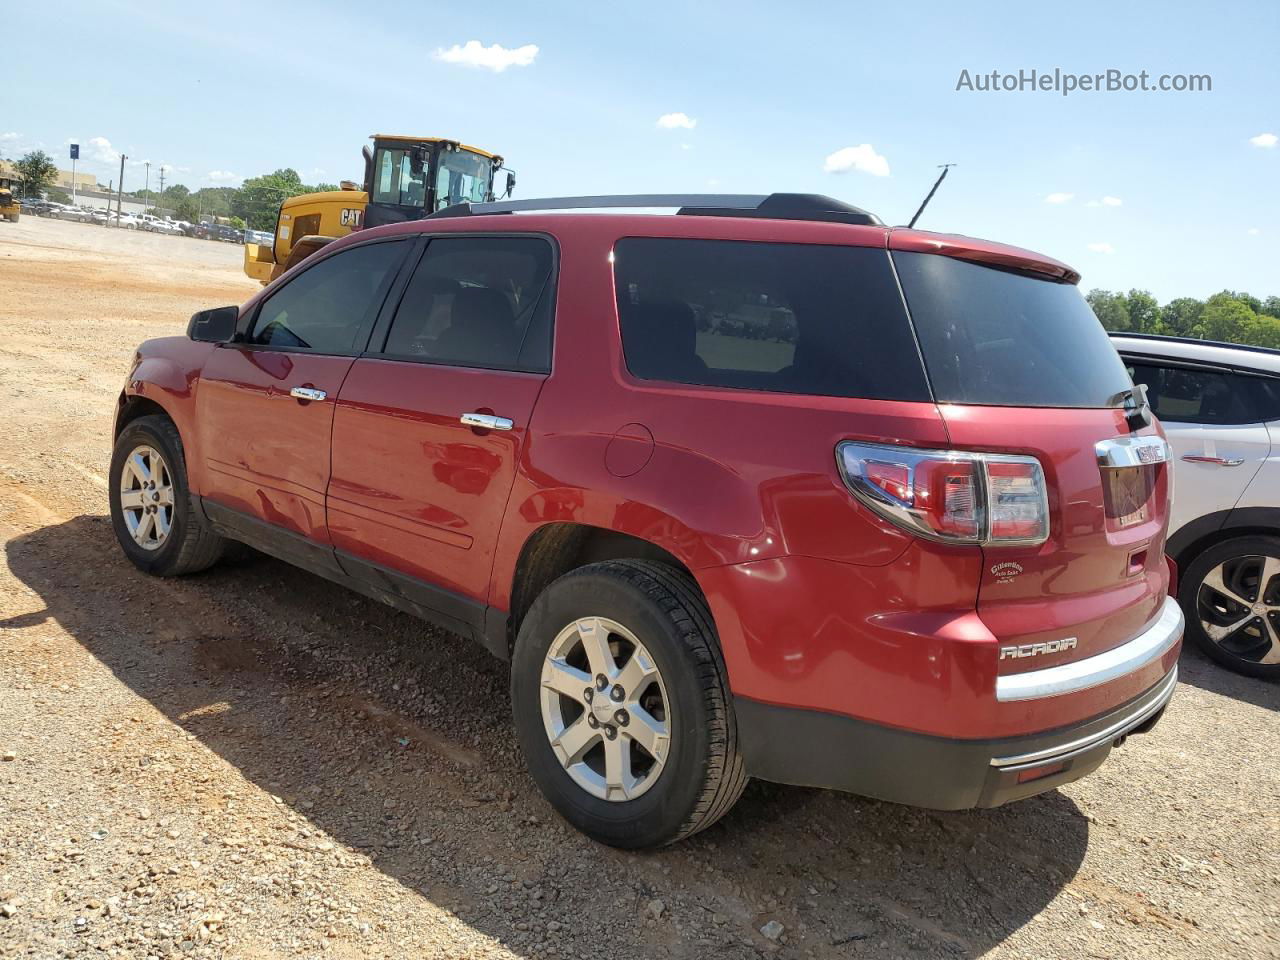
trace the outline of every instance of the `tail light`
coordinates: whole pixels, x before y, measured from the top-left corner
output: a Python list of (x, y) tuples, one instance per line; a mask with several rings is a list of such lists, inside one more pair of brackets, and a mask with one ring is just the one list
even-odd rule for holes
[(953, 451), (941, 451), (849, 442), (837, 446), (837, 463), (847, 487), (863, 503), (889, 521), (917, 535), (942, 542), (999, 545), (1035, 545), (1045, 541), (1049, 533), (1047, 490), (1042, 467), (1035, 457)]

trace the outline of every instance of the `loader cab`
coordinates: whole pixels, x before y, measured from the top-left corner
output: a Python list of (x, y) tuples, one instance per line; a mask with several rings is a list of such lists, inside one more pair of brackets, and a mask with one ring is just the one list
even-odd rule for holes
[[(368, 227), (420, 219), (446, 206), (466, 202), (477, 203), (495, 199), (494, 188), (495, 176), (504, 163), (501, 157), (454, 141), (435, 138), (414, 138), (385, 135), (373, 135), (373, 148), (365, 147), (365, 190), (369, 198), (362, 225)], [(514, 176), (507, 172), (505, 193), (514, 186)]]

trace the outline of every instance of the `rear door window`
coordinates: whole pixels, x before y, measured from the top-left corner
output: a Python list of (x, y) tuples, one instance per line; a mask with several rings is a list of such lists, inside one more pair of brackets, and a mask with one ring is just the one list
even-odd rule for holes
[(1229, 372), (1137, 362), (1131, 362), (1129, 369), (1135, 383), (1145, 384), (1148, 389), (1148, 402), (1158, 418), (1163, 422), (1227, 425), (1259, 422), (1263, 419), (1254, 401), (1261, 386), (1255, 379)]
[(936, 400), (945, 403), (1034, 407), (1104, 408), (1120, 405), (1132, 384), (1109, 338), (1075, 285), (1031, 277), (935, 254), (896, 252), (893, 256)]
[(387, 337), (383, 353), (391, 357), (454, 365), (548, 373), (550, 362), (553, 251), (549, 242), (539, 237), (450, 237), (431, 240), (401, 299)]
[(614, 252), (615, 287), (627, 370), (641, 379), (786, 393), (900, 400), (929, 400), (921, 362), (885, 251), (872, 248), (671, 238), (622, 238)]

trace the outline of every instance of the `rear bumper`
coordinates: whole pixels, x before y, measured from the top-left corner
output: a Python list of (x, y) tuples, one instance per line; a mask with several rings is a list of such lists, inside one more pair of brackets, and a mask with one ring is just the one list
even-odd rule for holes
[(1125, 643), (1097, 655), (1048, 668), (1000, 676), (996, 679), (996, 699), (1001, 702), (1031, 700), (1075, 693), (1105, 684), (1143, 669), (1164, 657), (1178, 642), (1183, 635), (1184, 619), (1180, 606), (1171, 595), (1164, 599), (1160, 614), (1141, 633)]
[(1149, 731), (1159, 719), (1177, 684), (1176, 665), (1154, 686), (1118, 708), (1077, 724), (1028, 736), (985, 740), (949, 739), (882, 726), (848, 716), (767, 704), (739, 696), (734, 701), (748, 775), (775, 782), (842, 790), (893, 802), (936, 809), (991, 807), (1043, 792), (1080, 778), (1095, 770), (1127, 736)]

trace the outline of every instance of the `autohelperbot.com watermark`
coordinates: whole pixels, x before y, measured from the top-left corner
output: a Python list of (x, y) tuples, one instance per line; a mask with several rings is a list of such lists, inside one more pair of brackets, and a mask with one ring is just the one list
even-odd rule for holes
[(1022, 69), (1015, 71), (972, 71), (966, 68), (961, 70), (954, 89), (958, 92), (1012, 93), (1024, 92), (1055, 93), (1065, 97), (1078, 92), (1094, 93), (1139, 92), (1170, 93), (1212, 93), (1213, 81), (1210, 74), (1164, 73), (1157, 74), (1146, 70), (1132, 72), (1114, 68), (1094, 73), (1075, 73), (1056, 68), (1052, 70)]

